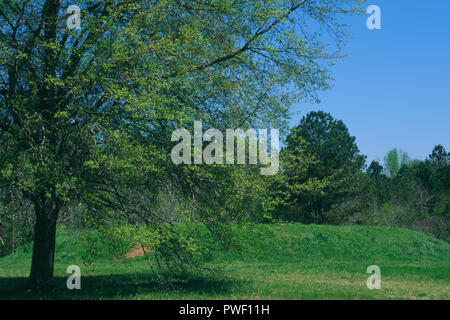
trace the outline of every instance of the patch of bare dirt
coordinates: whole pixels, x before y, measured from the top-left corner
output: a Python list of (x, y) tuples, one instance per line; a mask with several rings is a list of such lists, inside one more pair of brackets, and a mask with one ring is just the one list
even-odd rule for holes
[[(144, 251), (141, 246), (136, 246), (128, 252), (126, 253), (124, 257), (127, 258), (132, 258), (140, 256), (144, 256)], [(147, 253), (151, 252), (151, 249), (147, 248), (145, 248), (145, 252)]]

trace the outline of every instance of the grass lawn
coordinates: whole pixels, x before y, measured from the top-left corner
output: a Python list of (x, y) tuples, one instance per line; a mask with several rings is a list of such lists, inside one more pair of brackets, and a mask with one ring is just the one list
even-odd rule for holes
[[(57, 277), (57, 290), (45, 293), (29, 293), (21, 290), (27, 279), (31, 257), (31, 244), (22, 247), (14, 254), (0, 259), (0, 298), (5, 299), (167, 299), (450, 299), (450, 245), (426, 235), (405, 229), (359, 226), (345, 227), (290, 224), (277, 225), (254, 225), (242, 227), (232, 225), (241, 249), (238, 253), (225, 250), (210, 237), (205, 229), (199, 228), (198, 237), (210, 253), (205, 265), (218, 270), (212, 274), (200, 273), (181, 278), (171, 277), (164, 286), (157, 282), (143, 257), (117, 259), (99, 256), (88, 263), (84, 259), (87, 248), (78, 233), (65, 231), (58, 235), (55, 263), (55, 273)], [(82, 290), (67, 290), (66, 285), (66, 267), (73, 264), (80, 265)], [(378, 265), (381, 270), (381, 290), (369, 290), (366, 286), (368, 265)]]

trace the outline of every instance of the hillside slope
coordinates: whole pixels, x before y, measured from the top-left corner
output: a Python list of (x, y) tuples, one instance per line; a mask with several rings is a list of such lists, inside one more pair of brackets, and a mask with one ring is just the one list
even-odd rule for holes
[[(215, 239), (205, 227), (198, 225), (187, 225), (181, 226), (183, 233), (192, 235), (197, 239), (200, 246), (209, 253), (209, 260), (218, 261), (230, 260), (276, 262), (287, 261), (298, 261), (323, 259), (332, 260), (375, 260), (379, 258), (389, 258), (395, 260), (437, 260), (446, 261), (450, 260), (450, 244), (427, 235), (406, 229), (396, 228), (364, 226), (339, 226), (288, 224), (257, 224), (241, 226), (229, 224), (227, 226), (233, 235), (231, 249), (227, 250), (222, 244)], [(55, 257), (55, 263), (88, 263), (111, 260), (116, 258), (103, 242), (100, 236), (94, 232), (67, 231), (58, 233)], [(17, 249), (16, 253), (0, 259), (0, 266), (17, 263), (28, 263), (31, 258), (32, 242)], [(122, 244), (122, 252), (132, 248)]]
[[(160, 287), (143, 257), (128, 259), (117, 259), (111, 250), (105, 248), (100, 236), (95, 232), (66, 231), (58, 233), (55, 263), (55, 273), (59, 278), (59, 290), (44, 297), (49, 298), (66, 298), (97, 299), (101, 298), (130, 299), (274, 299), (449, 299), (450, 289), (450, 244), (417, 232), (395, 228), (359, 226), (335, 226), (288, 224), (239, 226), (229, 223), (226, 228), (231, 228), (236, 237), (226, 244), (227, 250), (214, 239), (204, 226), (186, 225), (180, 226), (184, 233), (195, 235), (204, 251), (208, 253), (205, 264), (221, 271), (209, 276), (200, 274), (181, 279), (176, 277), (170, 280), (174, 288)], [(26, 281), (30, 265), (32, 243), (18, 249), (16, 253), (0, 259), (0, 298), (37, 298), (33, 295), (20, 293), (12, 294), (1, 289), (8, 288), (17, 288)], [(65, 287), (66, 267), (73, 264), (81, 266), (83, 281), (83, 291), (68, 291)], [(382, 290), (368, 290), (365, 283), (368, 276), (365, 269), (372, 264), (380, 266), (383, 280)], [(123, 245), (122, 253), (130, 249)]]

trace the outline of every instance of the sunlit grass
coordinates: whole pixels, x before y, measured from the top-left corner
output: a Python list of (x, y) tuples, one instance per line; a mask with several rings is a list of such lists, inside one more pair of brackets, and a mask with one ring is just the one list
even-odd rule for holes
[[(31, 299), (49, 298), (68, 299), (450, 299), (450, 246), (446, 243), (422, 234), (402, 229), (363, 227), (307, 226), (290, 224), (286, 225), (258, 225), (234, 228), (242, 247), (240, 253), (231, 253), (222, 249), (204, 234), (200, 233), (201, 241), (214, 252), (204, 264), (219, 271), (208, 274), (197, 272), (183, 278), (168, 277), (165, 283), (159, 283), (148, 267), (143, 257), (128, 259), (99, 259), (86, 265), (80, 257), (82, 252), (81, 244), (70, 240), (77, 235), (69, 232), (59, 236), (55, 273), (57, 277), (57, 290), (45, 293), (33, 293), (20, 290), (25, 285), (30, 265), (30, 249), (20, 250), (14, 255), (0, 259), (0, 297)], [(67, 290), (66, 285), (66, 267), (71, 264), (80, 265), (82, 274), (82, 290)], [(366, 286), (366, 268), (374, 263), (381, 268), (381, 290), (369, 290)]]

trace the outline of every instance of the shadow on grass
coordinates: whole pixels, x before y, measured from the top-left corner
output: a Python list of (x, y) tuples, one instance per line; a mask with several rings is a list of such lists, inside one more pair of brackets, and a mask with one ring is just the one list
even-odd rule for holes
[(30, 292), (25, 290), (27, 283), (27, 278), (23, 277), (10, 277), (0, 278), (0, 299), (135, 299), (139, 298), (156, 299), (194, 299), (201, 296), (205, 298), (211, 298), (228, 294), (235, 289), (241, 287), (243, 283), (233, 280), (212, 278), (188, 278), (183, 280), (177, 279), (169, 279), (165, 282), (161, 283), (156, 280), (155, 276), (147, 274), (129, 274), (125, 275), (100, 275), (82, 276), (81, 281), (81, 290), (69, 290), (66, 286), (67, 277), (56, 277), (56, 286), (53, 290), (47, 291)]

